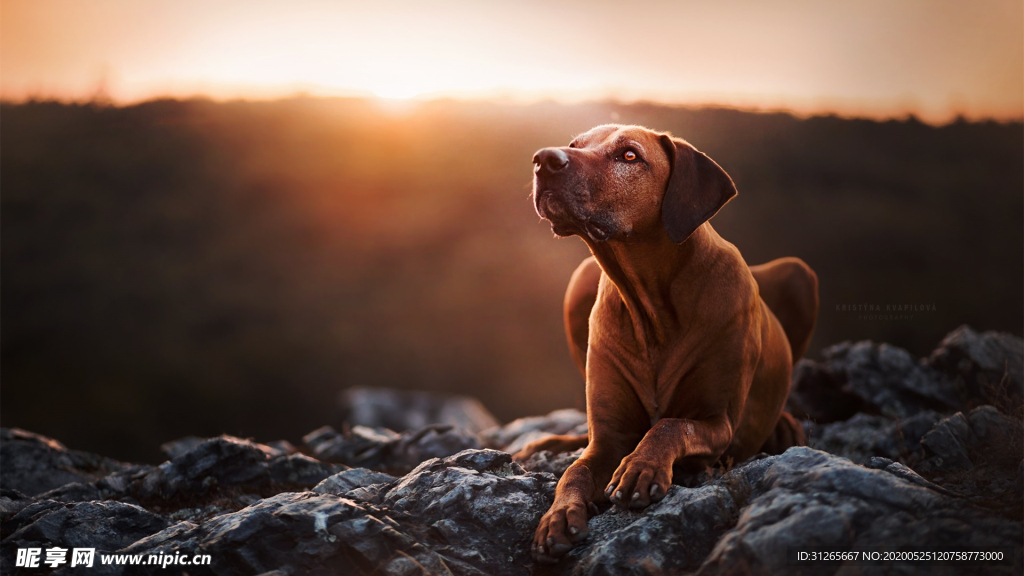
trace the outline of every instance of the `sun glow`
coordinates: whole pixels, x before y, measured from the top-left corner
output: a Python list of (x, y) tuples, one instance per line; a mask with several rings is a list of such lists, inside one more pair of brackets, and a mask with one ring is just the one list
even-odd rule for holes
[[(428, 6), (409, 0), (361, 3), (296, 0), (283, 9), (280, 3), (261, 0), (138, 2), (131, 0), (49, 0), (4, 0), (0, 5), (0, 97), (16, 100), (32, 97), (87, 99), (100, 93), (122, 103), (155, 97), (204, 95), (219, 98), (273, 98), (301, 93), (326, 96), (374, 96), (387, 99), (446, 97), (578, 100), (592, 98), (645, 99), (688, 104), (710, 104), (875, 116), (897, 116), (911, 112), (938, 122), (962, 113), (968, 117), (1020, 118), (1024, 112), (1024, 8), (1018, 0), (984, 0), (985, 10), (972, 3), (865, 0), (859, 3), (736, 3), (684, 3), (647, 1), (641, 9), (621, 10), (615, 4), (529, 0), (512, 3), (441, 0)], [(629, 43), (607, 42), (601, 38), (631, 38)]]
[(391, 86), (381, 87), (371, 89), (371, 91), (377, 98), (392, 99), (410, 99), (425, 93), (421, 90), (411, 85), (396, 84)]

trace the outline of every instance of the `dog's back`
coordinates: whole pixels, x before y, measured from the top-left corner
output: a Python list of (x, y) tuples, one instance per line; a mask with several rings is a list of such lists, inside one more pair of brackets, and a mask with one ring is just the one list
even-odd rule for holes
[[(760, 295), (781, 325), (789, 343), (794, 364), (804, 355), (809, 345), (817, 319), (819, 301), (817, 276), (813, 270), (799, 258), (787, 257), (750, 267), (750, 271), (758, 285)], [(564, 316), (566, 335), (571, 355), (580, 372), (585, 375), (585, 367), (590, 315), (596, 300), (601, 270), (596, 260), (591, 256), (584, 260), (572, 275), (564, 298)]]

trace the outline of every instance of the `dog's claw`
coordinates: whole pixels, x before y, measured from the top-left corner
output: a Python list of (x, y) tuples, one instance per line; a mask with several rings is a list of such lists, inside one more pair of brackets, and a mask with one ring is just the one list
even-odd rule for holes
[(561, 556), (570, 550), (573, 547), (569, 544), (563, 543), (557, 543), (550, 547), (551, 554), (555, 556)]
[(652, 500), (659, 500), (663, 495), (661, 487), (657, 484), (652, 484), (649, 493)]
[(614, 484), (609, 484), (607, 488), (606, 488), (604, 492), (606, 497), (611, 497), (612, 494), (615, 489), (616, 485)]

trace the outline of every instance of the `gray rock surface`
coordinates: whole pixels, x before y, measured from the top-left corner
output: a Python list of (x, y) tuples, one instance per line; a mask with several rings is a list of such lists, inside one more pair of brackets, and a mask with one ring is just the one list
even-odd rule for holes
[(587, 430), (587, 421), (585, 413), (575, 409), (565, 409), (555, 410), (544, 416), (536, 416), (520, 418), (502, 426), (494, 427), (484, 431), (480, 435), (484, 446), (514, 453), (527, 443), (550, 435), (567, 434), (585, 434)]
[(946, 374), (954, 380), (961, 394), (961, 402), (969, 408), (982, 403), (999, 406), (1008, 411), (1020, 406), (1024, 395), (1024, 340), (1011, 334), (991, 331), (979, 333), (967, 326), (961, 326), (946, 336), (924, 363), (930, 367)]
[(819, 425), (807, 423), (809, 445), (820, 450), (843, 456), (857, 463), (866, 464), (874, 457), (884, 457), (891, 460), (916, 461), (922, 457), (921, 439), (943, 416), (937, 412), (926, 411), (902, 420), (896, 420), (881, 416), (859, 413), (848, 420)]
[[(189, 574), (277, 573), (282, 574), (375, 573), (385, 575), (415, 573), (422, 565), (429, 573), (483, 575), (538, 573), (527, 552), (536, 523), (550, 504), (556, 480), (552, 474), (525, 471), (504, 451), (468, 450), (447, 458), (428, 460), (400, 479), (358, 468), (337, 473), (310, 492), (286, 492), (254, 500), (246, 507), (209, 514), (185, 509), (159, 515), (119, 502), (64, 503), (5, 492), (0, 498), (3, 509), (18, 510), (4, 522), (3, 561), (7, 567), (17, 546), (47, 546), (89, 541), (94, 546), (126, 553), (209, 554), (217, 561), (209, 567), (190, 567)], [(1023, 536), (1020, 521), (993, 514), (933, 484), (898, 462), (875, 456), (866, 467), (811, 448), (793, 448), (782, 455), (756, 459), (690, 487), (674, 485), (662, 501), (641, 512), (608, 509), (590, 519), (591, 535), (559, 564), (540, 571), (554, 574), (654, 574), (699, 571), (704, 574), (731, 573), (741, 566), (750, 573), (775, 573), (784, 567), (786, 545), (937, 545), (1018, 546)], [(975, 417), (979, 427), (992, 424), (999, 416), (984, 408)], [(115, 539), (99, 539), (96, 530), (114, 531)], [(992, 572), (1009, 574), (1020, 568), (1019, 563)], [(145, 573), (126, 568), (108, 574)]]
[(471, 450), (443, 459), (431, 459), (400, 480), (392, 480), (379, 506), (318, 492), (279, 494), (237, 512), (221, 515), (200, 526), (174, 526), (135, 543), (126, 551), (133, 553), (208, 553), (219, 559), (217, 565), (197, 570), (195, 574), (255, 574), (277, 570), (287, 574), (373, 573), (391, 575), (415, 573), (420, 566), (430, 573), (479, 575), (490, 574), (529, 574), (532, 568), (527, 542), (538, 519), (550, 504), (555, 481), (551, 476), (530, 474), (512, 462), (509, 454), (488, 450)]
[(434, 424), (449, 425), (475, 434), (498, 425), (497, 419), (475, 398), (426, 392), (383, 388), (362, 388), (358, 387), (345, 390), (338, 396), (343, 420), (351, 425), (386, 428), (400, 432), (420, 429)]
[[(526, 461), (521, 463), (525, 470), (533, 472), (546, 472), (560, 478), (567, 468), (582, 455), (583, 449), (580, 449), (573, 452), (561, 453), (556, 454), (548, 451), (541, 451), (534, 454)], [(515, 453), (510, 448), (509, 453)]]
[(11, 429), (0, 429), (0, 472), (0, 483), (5, 488), (16, 490), (26, 495), (33, 496), (73, 482), (90, 482), (116, 471), (127, 469), (129, 465), (104, 457), (74, 450), (69, 450), (59, 441), (26, 431), (15, 428)]
[(0, 487), (0, 523), (5, 523), (12, 517), (23, 509), (36, 501), (35, 499), (27, 496), (16, 490)]
[(378, 484), (391, 484), (397, 479), (390, 475), (361, 468), (355, 468), (338, 473), (320, 482), (312, 490), (321, 494), (329, 494), (344, 495), (354, 490)]
[(1016, 413), (1024, 400), (1024, 340), (1011, 334), (992, 332), (978, 333), (965, 325), (948, 334), (928, 358), (916, 359), (906, 351), (894, 346), (866, 341), (853, 343), (844, 342), (825, 349), (821, 361), (803, 359), (795, 366), (789, 409), (795, 415), (821, 423), (846, 420), (859, 412), (903, 418), (925, 411), (949, 412), (988, 404), (997, 406), (1006, 413)]
[(17, 548), (42, 548), (61, 547), (69, 550), (76, 547), (89, 548), (110, 552), (120, 550), (145, 537), (160, 531), (168, 525), (167, 520), (138, 506), (119, 502), (85, 502), (66, 504), (50, 500), (40, 500), (24, 508), (3, 524), (2, 550), (0, 554), (0, 572), (7, 574), (15, 573), (15, 557)]
[(137, 499), (144, 501), (194, 501), (227, 489), (260, 492), (271, 489), (274, 484), (311, 488), (326, 478), (342, 470), (341, 466), (323, 462), (300, 454), (280, 455), (280, 451), (261, 444), (228, 436), (222, 436), (204, 441), (132, 482), (128, 487), (128, 492)]
[(425, 460), (432, 458), (446, 457), (466, 449), (479, 448), (480, 442), (477, 436), (449, 425), (431, 425), (418, 430), (399, 434), (387, 429), (356, 426), (341, 434), (327, 425), (305, 436), (303, 441), (312, 454), (318, 458), (355, 467), (364, 467), (403, 475)]
[(1024, 460), (1020, 457), (1024, 449), (1024, 427), (1021, 420), (1005, 416), (992, 406), (981, 406), (969, 412), (966, 416), (960, 411), (937, 423), (922, 439), (923, 457), (912, 464), (917, 471), (940, 485), (977, 505), (1011, 518), (1019, 518), (1024, 505)]
[(570, 552), (565, 572), (574, 575), (589, 575), (681, 573), (698, 569), (720, 538), (736, 525), (740, 510), (744, 508), (765, 472), (771, 468), (776, 459), (767, 458), (752, 461), (697, 487), (671, 486), (665, 498), (642, 512), (611, 509), (591, 518), (588, 524), (590, 535), (583, 545)]
[[(949, 336), (932, 357), (918, 362), (901, 350), (873, 343), (840, 344), (818, 363), (806, 362), (794, 379), (801, 383), (795, 402), (823, 418), (805, 422), (811, 445), (691, 476), (678, 476), (663, 500), (640, 512), (604, 507), (589, 520), (590, 535), (555, 566), (535, 566), (528, 552), (536, 523), (551, 504), (557, 479), (580, 454), (537, 453), (520, 466), (508, 452), (542, 435), (586, 432), (585, 415), (572, 409), (519, 420), (475, 434), (444, 424), (398, 433), (382, 427), (321, 428), (305, 436), (303, 454), (284, 441), (269, 445), (225, 436), (208, 439), (187, 438), (164, 445), (171, 459), (158, 467), (127, 464), (68, 449), (55, 440), (18, 430), (0, 430), (0, 573), (20, 573), (13, 563), (17, 548), (82, 546), (136, 554), (211, 554), (211, 566), (188, 566), (187, 574), (373, 574), (528, 575), (860, 573), (929, 574), (937, 567), (916, 565), (791, 567), (786, 560), (789, 546), (999, 546), (1013, 549), (1014, 561), (1005, 566), (939, 567), (945, 573), (1020, 574), (1024, 568), (1024, 429), (1011, 392), (1019, 338), (960, 329)], [(86, 573), (65, 567), (56, 574), (151, 574), (139, 567), (105, 566)], [(986, 391), (998, 390), (996, 405), (981, 405)], [(1001, 388), (988, 387), (1002, 362)]]
[(822, 362), (815, 362), (805, 359), (800, 361), (794, 372), (793, 387), (789, 403), (793, 413), (820, 422), (830, 422), (847, 419), (858, 412), (881, 414), (891, 418), (904, 418), (926, 411), (947, 411), (960, 405), (957, 384), (952, 378), (920, 362), (903, 349), (885, 344), (864, 341), (855, 343), (846, 342), (824, 349)]
[[(900, 474), (860, 467), (848, 461), (808, 448), (793, 448), (782, 455), (771, 459), (772, 463), (759, 481), (753, 483), (750, 502), (740, 515), (735, 527), (719, 540), (698, 573), (703, 574), (736, 573), (738, 567), (749, 567), (749, 573), (773, 574), (789, 570), (783, 549), (788, 546), (835, 546), (844, 549), (854, 546), (1008, 546), (1018, 549), (1014, 566), (986, 567), (985, 573), (1019, 574), (1022, 568), (1020, 550), (1024, 533), (1019, 522), (984, 514), (960, 499), (947, 496), (908, 480)], [(917, 567), (918, 573), (928, 573), (929, 567)], [(904, 572), (916, 571), (905, 566)]]

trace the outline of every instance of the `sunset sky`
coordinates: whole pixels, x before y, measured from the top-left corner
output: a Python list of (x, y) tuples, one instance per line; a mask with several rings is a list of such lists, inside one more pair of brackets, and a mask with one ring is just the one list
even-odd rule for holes
[(377, 2), (224, 0), (4, 0), (0, 6), (0, 95), (9, 100), (39, 97), (83, 100), (102, 93), (121, 103), (165, 95), (270, 98), (302, 93), (317, 95), (371, 95), (390, 98), (447, 96), (523, 100), (551, 97), (568, 100), (599, 98), (636, 99), (880, 117), (913, 114), (940, 123), (960, 113), (972, 118), (1020, 119), (1024, 111), (1024, 5), (1020, 0), (947, 1), (927, 0), (654, 2), (593, 0), (470, 0)]

